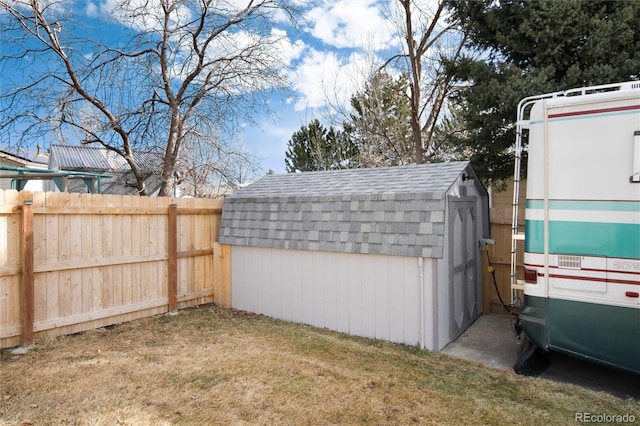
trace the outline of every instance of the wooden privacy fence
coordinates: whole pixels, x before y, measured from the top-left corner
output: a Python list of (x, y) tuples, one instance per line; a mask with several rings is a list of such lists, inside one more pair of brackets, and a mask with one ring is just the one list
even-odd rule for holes
[[(495, 279), (503, 301), (508, 305), (511, 301), (510, 279), (511, 269), (510, 260), (512, 225), (512, 207), (495, 207), (490, 210), (490, 218), (491, 236), (495, 241), (495, 245), (490, 245), (488, 251), (489, 259), (487, 259), (487, 253), (483, 252), (483, 284), (484, 292), (483, 297), (484, 305), (483, 310), (484, 314), (495, 313), (503, 313), (508, 311), (502, 306), (495, 288), (492, 275), (488, 270), (489, 260), (495, 271)], [(523, 253), (524, 245), (521, 241), (518, 245), (518, 278), (523, 279)], [(524, 232), (524, 208), (519, 215), (520, 232)]]
[[(499, 290), (504, 302), (508, 305), (511, 301), (510, 278), (511, 244), (514, 184), (512, 179), (509, 179), (502, 191), (492, 191), (492, 207), (490, 211), (490, 233), (496, 244), (489, 247), (488, 254), (495, 271), (495, 277)], [(487, 270), (488, 264), (486, 253), (483, 252), (483, 286), (484, 290), (483, 297), (484, 304), (483, 309), (484, 314), (507, 312), (501, 304), (494, 286), (493, 277)], [(523, 179), (520, 184), (519, 203), (520, 209), (518, 213), (519, 221), (519, 232), (524, 232), (526, 193), (527, 182)], [(517, 269), (519, 279), (523, 279), (524, 271), (523, 260), (524, 242), (520, 241), (518, 245), (518, 262)]]
[(217, 244), (222, 200), (160, 198), (85, 194), (17, 192), (0, 190), (0, 348), (30, 343), (34, 336), (40, 337), (65, 335), (196, 305), (213, 302), (227, 306), (231, 305), (230, 280), (230, 247)]

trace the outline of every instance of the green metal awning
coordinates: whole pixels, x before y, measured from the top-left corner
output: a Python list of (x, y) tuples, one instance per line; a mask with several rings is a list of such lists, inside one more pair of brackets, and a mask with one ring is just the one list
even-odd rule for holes
[(7, 179), (11, 179), (11, 188), (19, 191), (23, 190), (29, 180), (49, 180), (53, 181), (61, 192), (68, 192), (68, 181), (78, 179), (83, 181), (90, 193), (101, 193), (101, 178), (111, 178), (113, 175), (84, 172), (67, 171), (43, 169), (19, 167), (7, 166), (0, 166), (0, 171), (16, 172), (11, 174), (0, 173), (0, 178)]

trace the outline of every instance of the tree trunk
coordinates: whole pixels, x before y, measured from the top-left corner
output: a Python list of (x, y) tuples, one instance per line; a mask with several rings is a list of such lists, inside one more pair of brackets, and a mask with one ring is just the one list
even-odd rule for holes
[(168, 146), (165, 153), (162, 170), (160, 178), (162, 183), (159, 192), (159, 196), (172, 197), (175, 183), (176, 161), (176, 156), (174, 152), (170, 151)]
[(133, 174), (136, 180), (136, 187), (139, 196), (148, 196), (145, 179), (143, 174), (141, 173), (139, 169), (135, 163), (130, 162), (129, 164), (131, 168)]
[(180, 146), (180, 136), (182, 129), (180, 122), (180, 113), (176, 109), (179, 107), (172, 107), (175, 111), (172, 115), (168, 139), (163, 162), (163, 166), (161, 174), (161, 184), (159, 196), (173, 197), (173, 191), (175, 183), (175, 175), (177, 164), (177, 159)]

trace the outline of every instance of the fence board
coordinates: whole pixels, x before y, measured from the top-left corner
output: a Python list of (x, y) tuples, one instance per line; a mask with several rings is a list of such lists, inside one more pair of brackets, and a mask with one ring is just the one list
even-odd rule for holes
[[(89, 287), (92, 302), (90, 306), (85, 306), (85, 311), (93, 312), (104, 309), (102, 301), (103, 268), (99, 266), (92, 269), (91, 286)], [(97, 213), (90, 216), (91, 222), (92, 259), (103, 259), (103, 221), (102, 215)], [(103, 198), (92, 196), (87, 204), (88, 211), (95, 211), (101, 208)]]
[(46, 304), (47, 302), (47, 286), (48, 274), (39, 273), (38, 267), (49, 262), (50, 262), (47, 249), (47, 222), (49, 218), (47, 216), (35, 213), (38, 209), (46, 204), (46, 200), (45, 193), (38, 192), (33, 194), (34, 218), (34, 274), (35, 322), (46, 320), (47, 316)]
[[(58, 317), (67, 317), (71, 315), (71, 303), (72, 297), (71, 274), (71, 270), (57, 270), (58, 286), (58, 290), (57, 301), (50, 301), (54, 304), (57, 303), (58, 307)], [(72, 244), (70, 232), (70, 223), (71, 219), (69, 215), (57, 215), (58, 223), (58, 262), (68, 262), (71, 258), (71, 248)], [(60, 204), (65, 208), (71, 207), (71, 193), (61, 193), (57, 201)]]
[[(496, 283), (503, 301), (508, 305), (511, 301), (510, 277), (511, 271), (510, 269), (511, 233), (512, 208), (508, 207), (496, 207), (491, 209), (490, 213), (491, 225), (491, 236), (495, 241), (495, 245), (489, 246), (488, 252), (491, 263), (495, 271), (495, 277)], [(483, 309), (485, 313), (497, 313), (506, 312), (501, 303), (493, 281), (493, 277), (488, 271), (488, 260), (485, 252), (483, 262), (484, 304)], [(518, 249), (518, 256), (519, 262), (517, 270), (519, 278), (522, 278), (523, 270), (523, 244), (519, 244)], [(519, 216), (520, 225), (524, 231), (524, 209)]]
[[(1, 212), (0, 210), (0, 323), (4, 324), (8, 322), (7, 310), (8, 308), (8, 275), (12, 275), (13, 269), (5, 263), (8, 256), (8, 242), (6, 237), (7, 233), (7, 229), (8, 215)], [(4, 202), (4, 191), (0, 191), (0, 207)]]
[(214, 292), (214, 303), (226, 306), (231, 306), (231, 297), (232, 293), (231, 286), (231, 247), (227, 245), (223, 245), (218, 243), (214, 243), (214, 253), (213, 257), (215, 260), (212, 265), (212, 277)]
[[(20, 232), (16, 229), (18, 218), (17, 212), (13, 212), (13, 208), (4, 209), (0, 217), (0, 261), (2, 274), (0, 278), (0, 321), (5, 324), (6, 330), (0, 329), (0, 338), (7, 340), (10, 344), (15, 345), (19, 343), (19, 335), (15, 332), (20, 326), (19, 299), (11, 296), (20, 292), (19, 283), (20, 265), (18, 257)], [(17, 205), (17, 193), (5, 193), (0, 190), (0, 200), (12, 207)]]
[[(131, 215), (121, 215), (122, 221), (121, 225), (122, 253), (124, 257), (131, 257), (134, 235), (132, 231)], [(134, 285), (132, 263), (127, 263), (122, 265), (122, 304), (126, 304), (127, 300), (130, 303), (134, 303), (135, 299), (133, 297), (133, 285)], [(131, 197), (123, 197), (123, 206), (131, 209)]]
[[(132, 237), (131, 252), (131, 258), (136, 257), (137, 258), (141, 256), (142, 238), (142, 230), (143, 216), (139, 215), (131, 215), (131, 233)], [(131, 267), (131, 280), (132, 286), (131, 299), (133, 303), (141, 303), (141, 286), (140, 277), (141, 265), (134, 263)], [(140, 208), (143, 197), (129, 197), (131, 204), (131, 209), (136, 209)]]
[(32, 201), (23, 201), (21, 220), (22, 224), (21, 253), (22, 264), (21, 285), (20, 297), (21, 325), (21, 343), (23, 344), (32, 342), (33, 338), (34, 308), (34, 273), (33, 268), (34, 264), (33, 253), (33, 220)]
[(168, 251), (169, 247), (168, 206), (173, 203), (177, 204), (177, 280), (180, 284), (177, 297), (178, 308), (214, 302), (230, 306), (230, 247), (217, 244), (217, 234), (222, 204), (221, 200), (191, 200), (82, 194), (16, 192), (0, 190), (0, 347), (16, 346), (21, 340), (21, 267), (20, 241), (22, 234), (21, 206), (24, 200), (33, 200), (33, 254), (34, 316), (32, 322), (35, 338), (68, 334), (168, 311)]

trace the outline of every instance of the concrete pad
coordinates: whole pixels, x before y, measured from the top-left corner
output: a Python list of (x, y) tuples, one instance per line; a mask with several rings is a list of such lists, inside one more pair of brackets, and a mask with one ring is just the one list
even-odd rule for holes
[(487, 367), (497, 369), (512, 370), (520, 351), (520, 346), (514, 336), (511, 323), (512, 319), (510, 315), (481, 315), (460, 337), (443, 348), (442, 353), (451, 356), (481, 363)]

